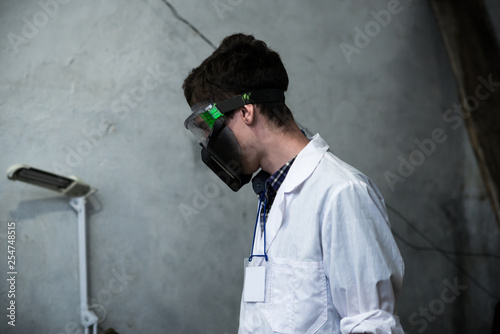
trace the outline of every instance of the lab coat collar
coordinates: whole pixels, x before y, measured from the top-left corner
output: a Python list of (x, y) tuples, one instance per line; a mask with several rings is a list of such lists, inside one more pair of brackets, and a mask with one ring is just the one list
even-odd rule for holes
[(267, 238), (266, 251), (268, 251), (278, 232), (282, 224), (285, 207), (285, 195), (290, 193), (304, 182), (312, 173), (330, 146), (321, 138), (319, 134), (315, 134), (311, 139), (307, 146), (298, 154), (285, 179), (279, 189), (268, 217), (268, 221), (266, 224), (266, 232)]
[(284, 193), (288, 193), (292, 191), (306, 180), (310, 176), (330, 146), (323, 140), (319, 134), (315, 134), (311, 139), (309, 143), (297, 156), (281, 187)]

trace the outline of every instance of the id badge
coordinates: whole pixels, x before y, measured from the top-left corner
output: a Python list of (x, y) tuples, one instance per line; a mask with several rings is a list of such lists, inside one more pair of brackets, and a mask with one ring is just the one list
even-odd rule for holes
[(243, 297), (244, 302), (265, 302), (265, 274), (266, 266), (247, 266), (245, 269), (244, 292)]

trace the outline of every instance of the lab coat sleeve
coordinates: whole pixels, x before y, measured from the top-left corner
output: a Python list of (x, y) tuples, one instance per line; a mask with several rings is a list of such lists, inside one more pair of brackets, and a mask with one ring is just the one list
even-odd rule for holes
[(340, 325), (342, 333), (404, 333), (399, 322), (399, 318), (395, 315), (397, 298), (401, 290), (404, 268), (404, 264), (391, 232), (383, 200), (376, 187), (369, 182), (351, 181), (344, 186), (331, 192), (326, 198), (322, 219), (322, 242), (324, 263), (333, 302), (342, 319)]

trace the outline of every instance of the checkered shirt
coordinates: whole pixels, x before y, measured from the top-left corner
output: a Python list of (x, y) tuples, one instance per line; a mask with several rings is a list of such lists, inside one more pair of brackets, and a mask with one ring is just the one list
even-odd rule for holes
[(264, 228), (264, 222), (267, 221), (270, 209), (272, 205), (278, 190), (281, 185), (286, 177), (295, 159), (295, 157), (284, 165), (266, 180), (265, 187), (265, 199), (262, 203), (266, 203), (264, 213), (264, 204), (262, 204), (260, 215), (261, 232)]

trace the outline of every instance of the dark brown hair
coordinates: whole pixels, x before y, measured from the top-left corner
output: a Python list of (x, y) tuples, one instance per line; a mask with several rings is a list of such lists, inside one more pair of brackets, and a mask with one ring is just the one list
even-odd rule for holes
[[(235, 34), (225, 38), (216, 50), (196, 68), (192, 69), (182, 85), (189, 106), (207, 100), (219, 102), (236, 95), (260, 89), (278, 89), (286, 91), (288, 87), (288, 75), (278, 53), (268, 48), (266, 44), (250, 35), (240, 34)], [(266, 116), (269, 121), (280, 127), (289, 124), (293, 117), (284, 101), (257, 104), (260, 108), (261, 113)], [(234, 110), (225, 114), (229, 118), (233, 116)]]

